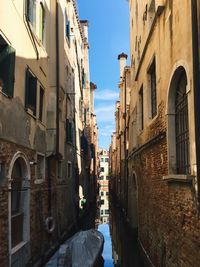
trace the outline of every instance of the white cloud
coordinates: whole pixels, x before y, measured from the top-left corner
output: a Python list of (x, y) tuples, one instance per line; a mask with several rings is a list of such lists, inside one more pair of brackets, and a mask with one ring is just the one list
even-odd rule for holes
[(110, 106), (106, 105), (99, 105), (99, 106), (95, 108), (95, 112), (97, 115), (98, 113), (100, 117), (102, 113), (109, 112), (114, 112), (115, 107), (113, 106), (115, 105), (108, 105)]
[(100, 90), (95, 92), (95, 100), (113, 101), (116, 101), (119, 97), (119, 93), (113, 90), (107, 89), (103, 89), (105, 90)]

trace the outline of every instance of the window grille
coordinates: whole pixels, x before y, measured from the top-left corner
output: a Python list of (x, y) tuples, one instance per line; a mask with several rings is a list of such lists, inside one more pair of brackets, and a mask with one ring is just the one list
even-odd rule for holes
[(154, 118), (157, 114), (157, 100), (156, 83), (156, 66), (155, 59), (154, 59), (152, 64), (148, 71), (150, 80), (150, 88), (151, 104), (151, 118)]
[(177, 87), (175, 105), (176, 116), (175, 117), (176, 140), (176, 159), (177, 173), (180, 174), (188, 174), (190, 173), (189, 152), (189, 135), (188, 114), (188, 102), (186, 90), (187, 80), (185, 73), (182, 73), (182, 74), (178, 82)]

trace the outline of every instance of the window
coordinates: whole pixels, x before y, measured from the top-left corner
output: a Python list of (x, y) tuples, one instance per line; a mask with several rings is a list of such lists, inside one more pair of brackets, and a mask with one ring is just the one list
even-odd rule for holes
[(44, 90), (40, 85), (40, 97), (39, 102), (40, 100), (39, 104), (40, 102), (39, 107), (39, 120), (42, 121), (43, 119), (43, 114), (44, 100)]
[(7, 181), (6, 176), (6, 166), (5, 162), (0, 162), (0, 186), (5, 185), (3, 184)]
[(70, 143), (73, 143), (73, 126), (72, 122), (68, 121), (70, 120), (68, 118), (66, 121), (66, 141)]
[(100, 176), (99, 179), (102, 180), (104, 179), (104, 176)]
[(42, 3), (40, 3), (40, 12), (39, 16), (40, 14), (39, 27), (39, 38), (42, 43), (44, 43), (44, 39), (45, 23), (45, 12), (44, 7)]
[(25, 107), (27, 110), (31, 110), (34, 116), (36, 116), (36, 106), (37, 88), (37, 78), (30, 72), (29, 68), (27, 68), (26, 73), (26, 84), (25, 101)]
[(144, 102), (143, 97), (143, 86), (142, 86), (139, 92), (139, 130), (143, 130), (144, 128), (144, 105), (143, 100)]
[(100, 172), (104, 172), (104, 167), (101, 167), (100, 170)]
[(101, 162), (104, 162), (104, 158), (101, 158)]
[[(168, 167), (169, 175), (175, 175), (174, 177), (178, 179), (180, 175), (188, 175), (191, 173), (190, 152), (189, 124), (188, 111), (188, 94), (187, 94), (190, 84), (187, 82), (188, 80), (186, 72), (183, 66), (179, 66), (173, 74), (170, 84), (168, 97), (167, 116), (167, 122), (168, 128), (167, 132), (168, 150)], [(164, 177), (167, 179), (169, 177)]]
[(101, 192), (101, 196), (104, 196), (104, 192), (102, 190)]
[(15, 58), (16, 54), (15, 53), (15, 49), (8, 45), (4, 40), (0, 34), (0, 91), (2, 92), (9, 97), (13, 97), (14, 85), (15, 65)]
[(22, 208), (22, 173), (21, 166), (19, 160), (17, 160), (14, 165), (12, 173), (12, 179), (13, 179), (11, 187), (12, 188), (11, 195), (11, 224), (12, 234), (11, 232), (12, 238), (12, 247), (14, 247), (18, 244), (23, 241), (23, 216), (24, 216)]
[(72, 178), (72, 164), (69, 160), (67, 166), (67, 174), (68, 178)]
[(105, 158), (105, 162), (109, 162), (109, 158)]
[(107, 215), (109, 214), (109, 210), (107, 208), (105, 211), (106, 216)]
[(101, 210), (101, 214), (102, 216), (104, 212), (102, 211), (104, 210)]
[(157, 114), (157, 100), (156, 83), (156, 66), (155, 57), (153, 61), (153, 62), (150, 67), (148, 71), (149, 79), (150, 92), (151, 106), (150, 105), (151, 113), (151, 118), (154, 118)]
[(66, 11), (65, 12), (65, 36), (69, 44), (70, 44), (70, 20), (69, 22), (68, 17)]
[(188, 102), (186, 90), (187, 82), (187, 78), (184, 72), (183, 72), (180, 77), (177, 86), (175, 102), (175, 120), (176, 142), (176, 148), (177, 174), (188, 174), (190, 173), (189, 152), (189, 136), (188, 115)]
[(26, 3), (26, 17), (29, 23), (30, 22), (32, 24), (34, 31), (36, 27), (36, 0), (27, 0)]
[(106, 196), (109, 196), (109, 192), (106, 192)]
[(37, 154), (37, 166), (36, 164), (37, 172), (37, 179), (41, 180), (44, 179), (45, 179), (45, 156), (41, 154)]
[(100, 203), (102, 205), (104, 205), (104, 200), (101, 200)]
[(60, 159), (57, 163), (57, 178), (59, 179), (63, 179), (63, 161), (61, 160)]
[(109, 180), (109, 176), (106, 176), (106, 180)]

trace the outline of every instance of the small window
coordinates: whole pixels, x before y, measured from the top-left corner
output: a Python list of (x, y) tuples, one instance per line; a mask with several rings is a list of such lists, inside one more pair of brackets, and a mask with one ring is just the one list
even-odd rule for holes
[(105, 158), (105, 162), (109, 162), (109, 158)]
[(57, 164), (57, 178), (59, 179), (63, 179), (63, 161), (59, 160)]
[(109, 176), (106, 176), (106, 180), (109, 180)]
[(0, 187), (2, 184), (3, 186), (6, 181), (6, 166), (5, 162), (1, 162), (0, 165)]
[(101, 167), (100, 170), (100, 172), (104, 172), (104, 167)]
[(40, 85), (40, 95), (39, 104), (40, 102), (39, 107), (39, 120), (42, 121), (43, 121), (43, 115), (44, 101), (44, 90)]
[(104, 196), (104, 192), (102, 190), (101, 192), (101, 196)]
[(107, 208), (105, 211), (106, 216), (107, 215), (109, 214), (109, 210)]
[(71, 162), (68, 162), (67, 167), (67, 172), (68, 178), (72, 178), (72, 166)]
[(37, 166), (36, 164), (37, 172), (37, 179), (41, 180), (44, 179), (45, 179), (45, 156), (40, 154), (37, 154)]
[(14, 86), (15, 68), (15, 60), (16, 56), (15, 49), (8, 45), (0, 35), (0, 91), (2, 92), (9, 97), (13, 97)]
[(45, 12), (44, 7), (42, 3), (40, 3), (40, 13), (39, 28), (39, 38), (42, 43), (44, 43), (44, 39), (45, 25)]
[(105, 214), (104, 213), (103, 209), (102, 211), (101, 209), (101, 215)]
[(70, 44), (70, 20), (69, 22), (67, 14), (65, 11), (65, 36), (69, 44)]
[(109, 196), (109, 192), (106, 192), (106, 196)]
[(28, 21), (29, 22), (30, 22), (33, 27), (34, 31), (36, 27), (36, 0), (26, 0), (26, 18)]
[(26, 84), (25, 101), (25, 107), (27, 110), (31, 110), (34, 116), (36, 116), (36, 106), (37, 88), (37, 78), (30, 72), (29, 68), (27, 68), (26, 73)]
[(101, 158), (101, 162), (104, 162), (104, 158)]
[(144, 129), (144, 106), (143, 91), (143, 86), (142, 86), (139, 93), (139, 129), (142, 130)]
[(104, 200), (101, 200), (100, 203), (102, 205), (104, 205)]
[(73, 143), (73, 126), (72, 122), (68, 121), (70, 120), (68, 118), (66, 121), (66, 141), (70, 143)]
[(151, 103), (150, 107), (151, 111), (151, 118), (154, 118), (157, 114), (157, 100), (156, 83), (156, 66), (155, 57), (153, 61), (153, 62), (150, 67), (148, 71), (149, 79), (150, 95)]
[(99, 179), (102, 180), (104, 179), (104, 176), (100, 176)]

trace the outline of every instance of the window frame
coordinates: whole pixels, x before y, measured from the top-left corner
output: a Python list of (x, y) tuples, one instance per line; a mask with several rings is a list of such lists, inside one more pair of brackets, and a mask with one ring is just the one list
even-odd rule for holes
[(39, 39), (44, 46), (45, 40), (45, 30), (46, 14), (44, 5), (40, 0), (39, 7), (39, 36), (38, 34), (39, 38)]
[(140, 87), (138, 101), (139, 101), (138, 106), (139, 104), (139, 111), (138, 109), (139, 115), (139, 130), (140, 132), (144, 130), (144, 90), (143, 85)]
[(151, 62), (147, 72), (148, 78), (149, 97), (149, 115), (150, 119), (152, 119), (156, 117), (158, 112), (157, 103), (157, 81), (156, 64), (156, 57), (154, 56)]
[[(31, 68), (27, 67), (25, 73), (25, 108), (27, 112), (36, 118), (37, 116), (37, 92), (38, 80), (36, 76), (34, 74), (30, 69)], [(35, 85), (33, 85), (35, 90), (34, 99), (34, 103), (27, 103), (32, 101), (33, 101), (32, 96), (31, 98), (30, 95), (29, 90), (30, 90), (29, 86), (29, 82), (30, 76), (33, 81), (34, 81)], [(29, 96), (31, 99), (31, 101), (30, 101)], [(33, 95), (33, 92), (32, 93)]]
[[(0, 33), (0, 46), (2, 50), (0, 53), (0, 69), (2, 63), (2, 69), (3, 69), (2, 73), (4, 73), (5, 77), (2, 77), (0, 78), (1, 82), (0, 87), (0, 91), (1, 93), (9, 98), (12, 98), (14, 94), (15, 73), (16, 57), (16, 50), (11, 46), (8, 43)], [(7, 65), (6, 71), (5, 69), (5, 65)], [(4, 86), (5, 84), (5, 88)]]

